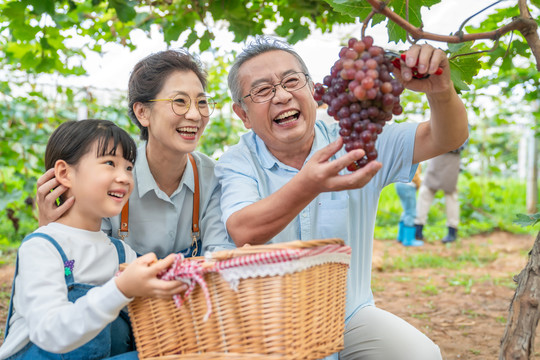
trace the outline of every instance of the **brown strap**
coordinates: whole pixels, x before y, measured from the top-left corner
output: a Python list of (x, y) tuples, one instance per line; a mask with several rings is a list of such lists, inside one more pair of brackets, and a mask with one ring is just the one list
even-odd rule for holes
[(121, 217), (120, 228), (118, 231), (118, 237), (123, 240), (127, 237), (129, 232), (128, 228), (129, 214), (129, 199), (128, 199), (121, 212)]
[(199, 223), (198, 225), (199, 217), (199, 206), (200, 200), (199, 181), (198, 172), (195, 160), (190, 152), (188, 154), (189, 159), (192, 165), (194, 176), (194, 188), (195, 186), (193, 201), (192, 229), (193, 233), (199, 233)]
[(123, 208), (121, 214), (121, 223), (120, 230), (124, 232), (126, 232), (128, 231), (128, 227), (129, 207), (129, 199), (128, 201)]
[[(198, 170), (194, 159), (190, 152), (188, 153), (188, 157), (192, 165), (194, 176), (194, 185), (195, 187), (193, 199), (192, 231), (194, 234), (195, 232), (198, 238), (199, 227), (199, 210), (200, 196), (199, 183)], [(123, 240), (127, 236), (129, 232), (128, 228), (129, 218), (129, 199), (124, 206), (121, 213), (121, 221), (120, 228), (118, 232), (119, 237)], [(121, 232), (126, 233), (121, 235)]]

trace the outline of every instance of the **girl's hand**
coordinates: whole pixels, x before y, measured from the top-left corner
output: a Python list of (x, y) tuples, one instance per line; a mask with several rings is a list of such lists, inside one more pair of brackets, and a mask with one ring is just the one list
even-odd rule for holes
[(60, 184), (54, 176), (54, 168), (51, 168), (42, 175), (37, 181), (37, 186), (36, 201), (38, 209), (39, 219), (39, 226), (44, 226), (55, 221), (63, 215), (73, 204), (75, 200), (73, 196), (68, 199), (61, 205), (57, 207), (56, 200), (68, 189)]
[(164, 271), (172, 265), (176, 256), (172, 254), (159, 261), (154, 253), (147, 253), (129, 264), (121, 274), (115, 280), (118, 288), (127, 298), (138, 297), (148, 297), (169, 298), (176, 294), (187, 290), (187, 284), (174, 280), (170, 281), (160, 280), (157, 276), (160, 272)]

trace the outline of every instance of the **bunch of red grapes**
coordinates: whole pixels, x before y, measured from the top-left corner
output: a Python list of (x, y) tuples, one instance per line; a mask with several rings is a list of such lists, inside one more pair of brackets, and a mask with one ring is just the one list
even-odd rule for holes
[(347, 152), (357, 149), (362, 149), (366, 152), (364, 157), (348, 166), (349, 171), (354, 171), (363, 167), (371, 161), (376, 159), (378, 154), (375, 148), (375, 142), (387, 121), (391, 120), (393, 115), (400, 115), (403, 110), (399, 103), (401, 94), (404, 88), (400, 82), (391, 75), (394, 68), (391, 58), (385, 57), (383, 48), (373, 45), (373, 37), (367, 36), (360, 40), (353, 38), (349, 39), (348, 46), (341, 49), (338, 59), (331, 68), (330, 73), (323, 80), (323, 84), (317, 83), (315, 87), (314, 97), (316, 101), (322, 101), (328, 105), (327, 113), (339, 121), (341, 135)]

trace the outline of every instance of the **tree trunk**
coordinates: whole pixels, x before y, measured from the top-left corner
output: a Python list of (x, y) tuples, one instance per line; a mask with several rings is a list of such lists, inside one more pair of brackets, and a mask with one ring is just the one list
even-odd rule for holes
[(539, 306), (540, 301), (540, 233), (539, 231), (532, 249), (529, 254), (529, 260), (526, 266), (515, 279), (518, 285), (510, 306), (508, 320), (503, 338), (502, 337), (499, 360), (530, 360), (534, 359), (534, 341), (536, 330), (540, 316)]

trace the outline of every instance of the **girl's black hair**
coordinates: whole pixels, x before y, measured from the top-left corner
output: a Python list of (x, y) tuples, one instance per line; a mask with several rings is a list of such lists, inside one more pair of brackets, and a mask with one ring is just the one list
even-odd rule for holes
[(89, 120), (69, 121), (61, 124), (53, 133), (50, 137), (47, 144), (45, 158), (45, 162), (46, 170), (54, 167), (57, 160), (62, 160), (71, 165), (77, 164), (81, 157), (85, 155), (96, 141), (98, 142), (97, 151), (97, 156), (115, 155), (119, 145), (122, 148), (123, 158), (134, 163), (136, 159), (137, 151), (136, 144), (129, 134), (112, 122), (107, 120), (87, 119)]

